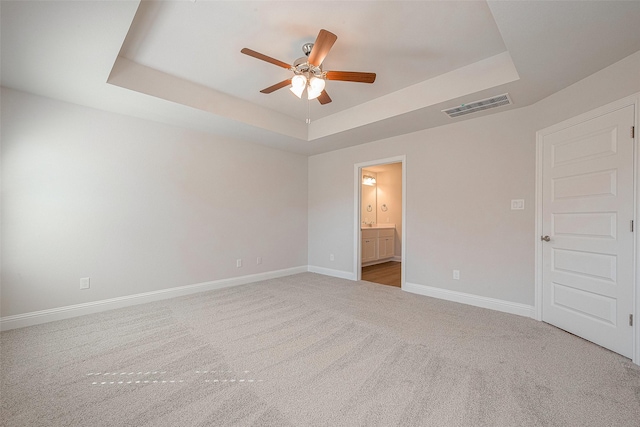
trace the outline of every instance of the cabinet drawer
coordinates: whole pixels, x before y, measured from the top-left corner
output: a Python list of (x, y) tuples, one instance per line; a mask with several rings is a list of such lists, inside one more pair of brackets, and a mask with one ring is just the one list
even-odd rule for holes
[(378, 232), (379, 233), (378, 236), (381, 237), (393, 237), (395, 233), (395, 229), (379, 229)]
[(363, 239), (368, 238), (366, 239), (376, 238), (378, 235), (378, 230), (376, 229), (363, 229), (361, 233), (361, 236)]

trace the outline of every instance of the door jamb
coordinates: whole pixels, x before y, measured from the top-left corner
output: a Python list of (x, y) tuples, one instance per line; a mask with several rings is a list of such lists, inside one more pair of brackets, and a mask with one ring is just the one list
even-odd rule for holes
[[(640, 174), (638, 170), (640, 163), (640, 152), (638, 144), (640, 129), (640, 92), (617, 101), (616, 101), (543, 129), (536, 132), (536, 160), (535, 183), (535, 271), (534, 275), (535, 285), (534, 299), (535, 319), (542, 322), (542, 251), (543, 247), (540, 238), (542, 234), (542, 181), (543, 151), (543, 137), (558, 131), (598, 117), (605, 114), (633, 105), (635, 114), (634, 127), (635, 125), (633, 174), (634, 178), (634, 208), (633, 221), (637, 224), (638, 213), (640, 209)], [(638, 258), (640, 245), (640, 230), (636, 227), (633, 250), (634, 252), (633, 261), (633, 316), (634, 320), (633, 329), (633, 351), (632, 362), (640, 366), (640, 262)]]
[(357, 281), (361, 280), (361, 172), (363, 168), (394, 163), (402, 163), (402, 213), (401, 217), (402, 224), (401, 247), (401, 289), (405, 290), (406, 264), (406, 236), (407, 232), (406, 221), (406, 154), (398, 156), (354, 164), (354, 261), (354, 277)]

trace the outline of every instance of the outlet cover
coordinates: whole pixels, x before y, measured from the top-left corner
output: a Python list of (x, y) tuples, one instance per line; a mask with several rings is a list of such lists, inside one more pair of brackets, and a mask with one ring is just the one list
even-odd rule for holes
[(458, 270), (453, 270), (453, 279), (456, 280), (460, 280), (460, 271)]
[(238, 268), (242, 267), (242, 259), (237, 259), (236, 262), (236, 267)]
[(330, 261), (335, 261), (335, 259), (334, 254), (330, 254)]
[(256, 262), (257, 266), (258, 265), (262, 264), (262, 257), (257, 257)]
[(89, 289), (90, 287), (90, 277), (80, 278), (80, 290)]

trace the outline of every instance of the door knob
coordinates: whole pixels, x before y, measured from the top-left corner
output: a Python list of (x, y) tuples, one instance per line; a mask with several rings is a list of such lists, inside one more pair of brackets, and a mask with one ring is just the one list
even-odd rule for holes
[(551, 241), (550, 240), (550, 236), (546, 235), (547, 236), (541, 236), (541, 240), (547, 242)]

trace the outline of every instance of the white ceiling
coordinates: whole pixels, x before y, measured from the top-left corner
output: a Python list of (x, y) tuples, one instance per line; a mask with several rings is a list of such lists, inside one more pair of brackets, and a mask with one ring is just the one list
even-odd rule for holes
[[(14, 2), (1, 1), (1, 74), (3, 86), (83, 105), (246, 140), (304, 154), (324, 152), (453, 122), (439, 110), (508, 92), (515, 104), (456, 119), (461, 120), (529, 105), (639, 50), (640, 38), (640, 2), (486, 1), (312, 1), (156, 1)], [(325, 70), (376, 72), (375, 84), (328, 81), (326, 89), (334, 102), (325, 105), (296, 98), (285, 88), (265, 96), (259, 90), (290, 77), (290, 71), (239, 53), (244, 46), (288, 63), (302, 56), (301, 45), (314, 40), (321, 27), (339, 36), (323, 64)]]
[[(455, 2), (369, 2), (365, 8), (361, 2), (310, 2), (298, 8), (290, 2), (197, 2), (145, 2), (139, 9), (120, 55), (135, 62), (217, 90), (304, 121), (307, 116), (306, 100), (297, 100), (285, 89), (269, 95), (258, 93), (261, 89), (291, 77), (292, 72), (241, 54), (240, 49), (247, 47), (290, 64), (303, 55), (302, 44), (314, 41), (320, 28), (336, 33), (338, 40), (323, 63), (325, 70), (364, 71), (377, 73), (377, 81), (372, 85), (338, 82), (330, 82), (326, 89), (332, 97), (333, 103), (322, 106), (316, 101), (312, 105), (314, 119), (329, 115), (502, 52), (506, 50), (486, 2), (463, 3)], [(462, 29), (447, 22), (452, 15), (465, 24)]]

